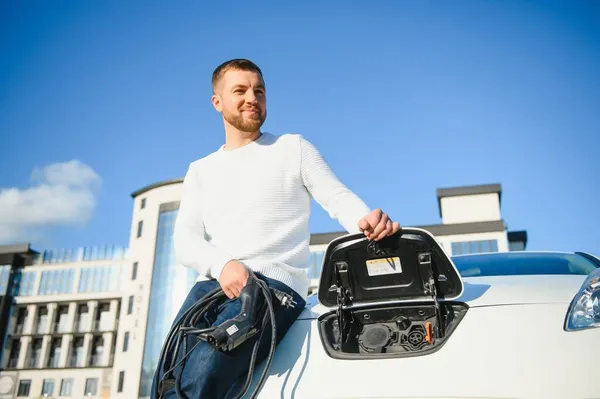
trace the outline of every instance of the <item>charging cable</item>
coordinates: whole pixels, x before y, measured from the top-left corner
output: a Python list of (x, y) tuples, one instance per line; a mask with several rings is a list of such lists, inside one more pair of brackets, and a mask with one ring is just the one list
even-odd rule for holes
[[(172, 327), (167, 336), (159, 357), (158, 370), (165, 369), (156, 387), (155, 396), (160, 399), (166, 391), (175, 386), (177, 397), (181, 399), (186, 397), (181, 388), (181, 378), (177, 378), (174, 373), (177, 368), (181, 368), (181, 377), (188, 355), (204, 340), (216, 350), (231, 351), (255, 335), (259, 334), (253, 348), (248, 372), (245, 383), (241, 391), (235, 398), (240, 399), (246, 394), (252, 381), (258, 348), (267, 324), (271, 323), (271, 339), (269, 352), (263, 372), (250, 398), (255, 399), (264, 385), (274, 354), (276, 343), (276, 329), (272, 295), (285, 307), (292, 307), (296, 305), (291, 295), (273, 288), (269, 289), (265, 281), (258, 279), (251, 270), (249, 278), (238, 299), (241, 303), (241, 312), (236, 316), (227, 320), (218, 326), (200, 329), (196, 327), (203, 322), (206, 315), (216, 316), (219, 305), (228, 299), (223, 290), (219, 287), (210, 292), (187, 309)], [(194, 336), (199, 339), (188, 352), (186, 339), (188, 335)], [(174, 364), (180, 349), (182, 346), (183, 356)]]

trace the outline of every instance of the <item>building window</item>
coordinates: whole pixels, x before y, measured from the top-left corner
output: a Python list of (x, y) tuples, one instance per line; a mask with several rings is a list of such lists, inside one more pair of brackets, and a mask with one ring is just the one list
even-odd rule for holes
[(131, 280), (136, 280), (137, 276), (138, 266), (138, 262), (134, 262), (133, 265), (132, 269), (132, 273)]
[(89, 332), (89, 327), (90, 319), (89, 310), (87, 304), (82, 304), (78, 306), (75, 324), (73, 331), (76, 332)]
[(21, 307), (17, 309), (17, 314), (16, 323), (14, 329), (14, 334), (18, 335), (23, 333), (24, 329), (25, 322), (27, 318), (28, 314), (28, 311), (26, 307)]
[(99, 367), (103, 366), (104, 350), (104, 340), (102, 336), (94, 336), (92, 342), (92, 346), (91, 355), (89, 361), (89, 367)]
[(120, 371), (119, 374), (118, 384), (117, 391), (118, 392), (120, 393), (123, 392), (124, 378), (124, 371)]
[(85, 386), (84, 395), (89, 396), (93, 396), (97, 395), (98, 382), (98, 378), (87, 378), (86, 381)]
[(128, 307), (127, 314), (132, 314), (133, 310), (134, 301), (134, 297), (133, 296), (129, 296), (128, 303)]
[(39, 367), (41, 355), (42, 342), (42, 338), (38, 338), (33, 340), (31, 345), (30, 352), (29, 356), (26, 363), (26, 368), (35, 368)]
[(452, 255), (459, 255), (480, 253), (491, 252), (498, 252), (498, 247), (497, 240), (480, 240), (476, 241), (472, 241), (452, 242)]
[(17, 338), (12, 340), (11, 350), (9, 356), (7, 367), (9, 369), (13, 369), (17, 368), (21, 346), (20, 339)]
[(68, 309), (69, 309), (68, 305), (62, 305), (58, 307), (53, 325), (53, 333), (66, 333), (68, 330)]
[(72, 377), (67, 379), (62, 379), (61, 384), (60, 392), (60, 396), (65, 396), (69, 397), (72, 396), (73, 381)]
[(43, 306), (45, 307), (39, 307), (38, 309), (38, 313), (36, 323), (36, 330), (37, 334), (42, 334), (46, 333), (48, 326), (48, 311), (47, 307)]
[(107, 265), (105, 266), (100, 266), (81, 269), (81, 273), (78, 291), (80, 293), (88, 293), (92, 292), (96, 293), (103, 292), (111, 292), (118, 291), (119, 287), (119, 273), (120, 265)]
[(61, 353), (62, 338), (56, 338), (51, 341), (50, 353), (48, 357), (47, 366), (49, 368), (58, 368), (59, 366), (60, 355)]
[(17, 396), (30, 396), (31, 380), (27, 379), (28, 380), (20, 380), (19, 383), (17, 394)]
[(123, 345), (122, 351), (125, 352), (127, 352), (128, 348), (129, 338), (129, 332), (125, 332), (124, 334)]
[(139, 221), (138, 224), (137, 232), (137, 236), (138, 238), (142, 236), (143, 225), (143, 221)]
[(94, 331), (112, 331), (114, 324), (111, 317), (110, 310), (110, 303), (100, 303), (96, 315), (96, 319), (94, 323)]
[(141, 203), (140, 208), (143, 209), (146, 207), (146, 198), (143, 198), (141, 201)]
[(18, 290), (17, 295), (22, 296), (29, 296), (33, 295), (33, 290), (35, 282), (36, 276), (36, 272), (19, 272), (17, 276), (18, 284)]
[(51, 397), (53, 395), (54, 387), (54, 380), (52, 379), (45, 379), (44, 381), (43, 379), (43, 384), (41, 394), (42, 396), (46, 395)]
[(69, 294), (73, 292), (74, 275), (75, 273), (74, 269), (65, 269), (61, 270), (43, 271), (42, 274), (38, 294), (42, 295)]
[[(98, 246), (80, 247), (71, 255), (69, 260), (70, 262), (83, 261), (106, 260), (119, 260), (126, 259), (128, 249), (126, 246), (114, 245), (106, 245), (104, 246)], [(48, 263), (45, 260), (44, 263)]]
[(68, 363), (68, 367), (83, 367), (84, 355), (83, 349), (84, 343), (84, 337), (76, 337), (73, 341), (70, 357)]

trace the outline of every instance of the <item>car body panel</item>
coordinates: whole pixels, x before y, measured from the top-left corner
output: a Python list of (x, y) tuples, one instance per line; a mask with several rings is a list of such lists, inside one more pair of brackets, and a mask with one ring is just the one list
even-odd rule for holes
[[(564, 331), (563, 324), (569, 303), (528, 304), (472, 307), (443, 347), (431, 354), (409, 358), (378, 360), (336, 360), (327, 355), (320, 340), (317, 321), (311, 318), (300, 319), (294, 324), (277, 349), (267, 381), (260, 394), (261, 398), (450, 398), (585, 398), (600, 397), (600, 385), (598, 381), (598, 360), (600, 356), (600, 329), (571, 332)], [(259, 376), (263, 366), (254, 371)]]
[(558, 303), (570, 303), (587, 276), (582, 275), (532, 275), (530, 276), (501, 276), (465, 278), (465, 292), (458, 300), (466, 303), (471, 307), (513, 304)]
[[(569, 304), (585, 280), (586, 276), (580, 275), (538, 275), (534, 276), (509, 276), (475, 277), (464, 278), (464, 290), (462, 294), (456, 301), (464, 302), (471, 307), (524, 304), (553, 303), (560, 303)], [(314, 294), (307, 299), (307, 304), (299, 319), (316, 318), (322, 314), (332, 310), (318, 303), (317, 298)]]
[[(583, 271), (598, 265), (587, 265), (582, 258), (565, 259), (564, 253), (552, 259), (548, 252), (539, 258), (530, 253), (522, 255), (525, 263), (529, 258), (538, 263), (524, 264), (530, 268), (496, 269), (482, 268), (482, 272), (503, 275), (479, 277), (461, 277), (462, 290), (459, 297), (449, 302), (462, 302), (468, 306), (468, 311), (436, 351), (406, 357), (335, 359), (328, 354), (319, 335), (319, 320), (324, 314), (335, 311), (335, 307), (327, 307), (320, 303), (317, 295), (309, 296), (304, 310), (277, 348), (261, 398), (361, 399), (454, 398), (541, 398), (545, 399), (600, 398), (598, 365), (600, 360), (600, 327), (574, 331), (565, 331), (565, 321), (572, 301), (587, 278)], [(481, 258), (482, 262), (505, 259), (520, 260), (518, 253), (492, 259), (485, 255)], [(398, 304), (411, 304), (409, 296), (404, 295), (405, 300), (397, 300)], [(472, 256), (461, 267), (478, 260)], [(262, 364), (254, 372), (255, 377), (262, 372)], [(358, 307), (367, 307), (371, 304), (366, 301)], [(387, 297), (389, 304), (394, 298)]]

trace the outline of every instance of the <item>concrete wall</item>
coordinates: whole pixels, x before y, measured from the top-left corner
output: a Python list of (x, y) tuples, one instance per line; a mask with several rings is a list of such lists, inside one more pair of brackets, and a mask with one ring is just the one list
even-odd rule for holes
[(497, 193), (485, 194), (463, 196), (446, 197), (441, 199), (442, 218), (444, 224), (449, 224), (497, 220), (501, 219), (501, 215), (499, 197)]
[[(56, 370), (52, 369), (40, 370), (26, 370), (15, 372), (7, 372), (7, 375), (18, 374), (18, 380), (31, 380), (30, 394), (26, 398), (36, 398), (41, 397), (42, 388), (44, 379), (54, 379), (54, 385), (53, 395), (48, 398), (58, 398), (60, 392), (62, 379), (74, 379), (70, 398), (85, 398), (110, 399), (110, 388), (113, 383), (111, 380), (112, 374), (110, 369), (98, 368), (93, 369), (80, 369)], [(86, 396), (84, 391), (87, 378), (98, 378), (97, 389), (97, 395)], [(17, 380), (14, 392), (16, 397), (19, 384)]]

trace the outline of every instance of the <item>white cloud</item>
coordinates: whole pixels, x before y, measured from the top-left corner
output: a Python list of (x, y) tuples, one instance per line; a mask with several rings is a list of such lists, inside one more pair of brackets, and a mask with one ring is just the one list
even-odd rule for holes
[(37, 236), (36, 230), (51, 226), (64, 225), (79, 225), (88, 221), (92, 215), (96, 204), (96, 196), (101, 180), (100, 176), (89, 166), (76, 160), (63, 163), (57, 163), (34, 169), (31, 176), (33, 185), (24, 189), (14, 188), (0, 188), (0, 243), (14, 243), (20, 241), (31, 241), (31, 234)]

